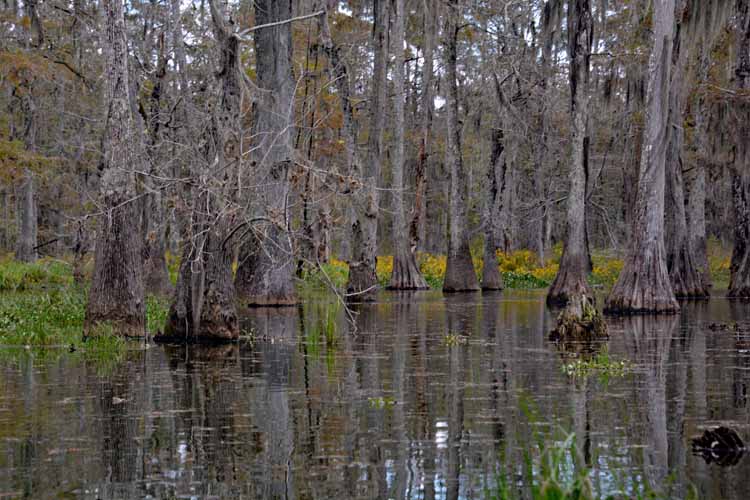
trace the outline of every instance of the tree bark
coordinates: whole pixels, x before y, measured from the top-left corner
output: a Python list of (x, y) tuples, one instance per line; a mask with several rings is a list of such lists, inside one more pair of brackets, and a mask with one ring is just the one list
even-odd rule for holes
[(672, 49), (675, 25), (675, 0), (655, 0), (653, 22), (654, 42), (649, 62), (649, 79), (647, 95), (646, 119), (636, 201), (634, 226), (632, 234), (632, 242), (622, 271), (606, 302), (605, 312), (620, 314), (647, 313), (674, 313), (680, 310), (671, 285), (666, 264), (666, 253), (664, 241), (664, 204), (666, 151), (668, 144), (667, 132), (668, 104)]
[[(257, 194), (253, 193), (259, 204), (255, 210), (266, 218), (267, 222), (254, 228), (248, 241), (241, 244), (240, 260), (235, 283), (239, 297), (247, 306), (291, 306), (298, 302), (294, 284), (294, 261), (292, 239), (290, 228), (291, 217), (289, 203), (291, 186), (290, 175), (294, 163), (292, 141), (295, 116), (294, 111), (295, 84), (291, 65), (292, 35), (291, 22), (253, 31), (256, 54), (257, 83), (260, 95), (254, 106), (255, 171), (252, 176), (255, 185), (263, 187)], [(255, 0), (256, 24), (260, 25), (292, 19), (291, 0)]]
[(411, 247), (413, 251), (421, 249), (425, 243), (427, 192), (427, 170), (430, 159), (430, 132), (434, 108), (432, 88), (433, 84), (435, 29), (438, 4), (432, 0), (424, 0), (424, 14), (423, 18), (424, 36), (422, 76), (421, 113), (420, 119), (421, 135), (418, 156), (415, 169), (415, 198), (410, 231)]
[(94, 272), (85, 313), (84, 336), (98, 335), (98, 324), (109, 324), (117, 336), (145, 337), (145, 309), (143, 275), (141, 217), (136, 199), (136, 183), (134, 171), (141, 168), (140, 139), (137, 134), (129, 100), (128, 54), (123, 3), (117, 0), (102, 0), (106, 18), (105, 37), (106, 64), (105, 69), (105, 100), (108, 110), (102, 143), (103, 147), (101, 193), (105, 213), (99, 219)]
[[(196, 184), (191, 196), (193, 201), (192, 227), (186, 226), (183, 230), (184, 237), (192, 236), (191, 240), (185, 241), (178, 283), (163, 334), (157, 340), (191, 343), (216, 343), (234, 341), (239, 337), (239, 326), (235, 304), (235, 292), (231, 266), (233, 255), (230, 239), (230, 229), (234, 221), (226, 207), (227, 200), (231, 201), (240, 153), (236, 127), (240, 126), (239, 118), (241, 95), (239, 59), (239, 38), (227, 28), (221, 12), (217, 9), (214, 0), (209, 0), (214, 32), (220, 52), (221, 69), (217, 74), (221, 86), (219, 105), (207, 129), (203, 171), (193, 173), (191, 181)], [(182, 82), (183, 92), (187, 93), (187, 83), (185, 78)], [(180, 67), (183, 72), (185, 59), (180, 55)], [(172, 2), (173, 11), (179, 9), (178, 2)], [(175, 37), (181, 39), (181, 33)]]
[(404, 198), (404, 191), (406, 187), (404, 180), (405, 147), (405, 132), (404, 128), (405, 108), (404, 47), (405, 40), (404, 23), (404, 0), (394, 0), (396, 9), (393, 21), (395, 64), (393, 71), (394, 97), (394, 141), (392, 159), (392, 179), (393, 187), (392, 194), (394, 217), (394, 257), (392, 273), (388, 289), (397, 290), (416, 290), (429, 288), (417, 265), (416, 258), (409, 237), (409, 229), (406, 217), (406, 210)]
[[(728, 296), (732, 298), (750, 299), (750, 146), (747, 141), (750, 136), (750, 106), (745, 102), (739, 102), (735, 104), (738, 119), (736, 125), (735, 162), (732, 180), (734, 219), (734, 244), (731, 262), (731, 275)], [(736, 22), (737, 56), (734, 74), (738, 90), (746, 92), (750, 87), (750, 0), (736, 0)]]
[(502, 243), (504, 228), (504, 204), (506, 200), (505, 192), (508, 184), (507, 179), (509, 172), (506, 155), (503, 130), (498, 128), (493, 130), (490, 163), (487, 174), (488, 178), (484, 225), (485, 229), (485, 238), (482, 277), (481, 286), (483, 290), (502, 290), (504, 286), (497, 259), (497, 251), (502, 248)]
[(38, 258), (37, 245), (37, 235), (38, 231), (37, 222), (37, 208), (33, 173), (28, 169), (24, 169), (24, 172), (21, 183), (17, 188), (16, 201), (16, 209), (18, 224), (18, 235), (16, 243), (15, 258), (22, 262), (34, 262)]
[(158, 150), (161, 137), (161, 124), (164, 119), (160, 109), (166, 75), (167, 61), (165, 43), (162, 37), (160, 44), (157, 66), (154, 73), (153, 87), (149, 97), (150, 105), (150, 111), (147, 117), (147, 125), (149, 133), (149, 167), (152, 175), (143, 180), (146, 191), (143, 201), (144, 251), (144, 276), (146, 293), (162, 296), (169, 296), (172, 292), (172, 285), (170, 281), (166, 260), (166, 224), (164, 200), (164, 196), (162, 191), (155, 181), (159, 173), (159, 159)]
[(448, 247), (447, 264), (443, 287), (443, 292), (463, 292), (479, 290), (479, 285), (473, 265), (469, 240), (467, 208), (468, 198), (468, 183), (462, 157), (461, 144), (461, 134), (459, 122), (459, 101), (457, 75), (457, 57), (458, 21), (462, 11), (457, 0), (449, 0), (444, 32), (445, 44), (444, 50), (447, 88), (446, 110), (447, 132), (445, 159), (450, 173), (449, 207), (448, 214)]
[[(712, 281), (707, 252), (706, 207), (706, 163), (709, 157), (708, 136), (708, 110), (705, 96), (700, 95), (695, 104), (695, 121), (697, 149), (697, 161), (688, 180), (687, 225), (690, 251), (694, 257), (694, 261), (702, 280), (702, 286), (708, 291), (712, 286)], [(703, 52), (700, 62), (699, 79), (703, 80), (707, 77), (709, 60)]]
[(687, 104), (687, 96), (685, 90), (685, 72), (688, 60), (688, 49), (681, 44), (681, 30), (685, 29), (683, 19), (684, 2), (680, 0), (677, 3), (677, 28), (672, 57), (672, 74), (669, 95), (668, 147), (666, 157), (667, 198), (666, 203), (669, 209), (667, 228), (668, 239), (667, 252), (667, 264), (675, 296), (679, 298), (690, 298), (699, 299), (708, 297), (708, 291), (703, 285), (703, 281), (691, 249), (688, 231), (683, 176), (682, 152), (684, 144), (684, 130), (683, 125)]
[(374, 64), (370, 106), (370, 125), (368, 141), (368, 153), (366, 162), (356, 170), (362, 180), (362, 188), (353, 201), (352, 234), (352, 257), (349, 267), (349, 275), (347, 285), (347, 296), (350, 301), (374, 301), (377, 288), (376, 262), (377, 256), (377, 220), (379, 212), (379, 198), (378, 187), (383, 159), (383, 129), (386, 101), (388, 43), (387, 42), (388, 10), (387, 0), (374, 0), (374, 17), (373, 40)]
[(588, 147), (587, 131), (588, 111), (588, 88), (590, 55), (593, 36), (593, 20), (589, 0), (570, 0), (568, 6), (568, 46), (570, 61), (571, 116), (572, 122), (572, 155), (569, 176), (570, 187), (567, 199), (566, 237), (560, 267), (547, 295), (547, 304), (564, 306), (571, 302), (579, 302), (582, 296), (594, 297), (587, 281), (590, 259), (587, 242), (586, 221), (586, 210)]

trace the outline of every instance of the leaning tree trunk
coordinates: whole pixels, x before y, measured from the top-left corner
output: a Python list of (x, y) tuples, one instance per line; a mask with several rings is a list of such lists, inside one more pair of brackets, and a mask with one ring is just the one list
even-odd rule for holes
[(85, 313), (84, 336), (97, 335), (99, 324), (109, 324), (116, 335), (139, 337), (145, 336), (145, 309), (143, 275), (141, 217), (136, 197), (136, 182), (134, 172), (138, 170), (141, 161), (140, 140), (136, 131), (129, 100), (128, 53), (123, 3), (119, 1), (102, 0), (106, 16), (105, 35), (105, 102), (109, 106), (104, 130), (101, 189), (104, 212), (99, 221), (94, 272)]
[(481, 286), (483, 290), (501, 290), (505, 287), (498, 265), (497, 252), (502, 246), (501, 241), (503, 237), (504, 223), (503, 219), (504, 213), (505, 191), (508, 185), (507, 178), (509, 171), (506, 159), (503, 129), (498, 128), (493, 130), (492, 141), (492, 148), (489, 168), (487, 173), (488, 179), (485, 211), (484, 215), (485, 237), (482, 278)]
[(568, 8), (568, 32), (569, 40), (571, 104), (572, 131), (572, 155), (569, 175), (570, 185), (567, 200), (567, 232), (560, 267), (547, 295), (547, 304), (564, 306), (571, 302), (579, 302), (582, 296), (594, 297), (586, 279), (589, 271), (589, 256), (586, 229), (587, 159), (587, 145), (588, 95), (589, 64), (593, 32), (593, 21), (589, 0), (570, 0)]
[(471, 255), (468, 228), (468, 182), (463, 163), (461, 147), (461, 134), (459, 123), (459, 100), (457, 78), (457, 52), (458, 22), (461, 11), (457, 0), (450, 0), (446, 14), (445, 33), (445, 45), (444, 49), (447, 86), (446, 119), (447, 123), (446, 163), (450, 173), (450, 182), (448, 220), (448, 249), (447, 264), (443, 287), (443, 292), (459, 292), (480, 290)]
[(409, 238), (409, 228), (407, 224), (404, 196), (405, 185), (404, 180), (404, 145), (405, 141), (404, 118), (405, 99), (404, 58), (404, 0), (395, 0), (396, 6), (396, 12), (393, 22), (395, 61), (393, 71), (394, 95), (394, 143), (392, 159), (392, 175), (393, 189), (392, 194), (394, 217), (394, 257), (392, 273), (389, 288), (396, 290), (416, 290), (429, 288), (417, 265), (416, 257)]
[(254, 119), (253, 136), (257, 142), (254, 149), (255, 170), (252, 174), (253, 184), (263, 188), (252, 195), (257, 202), (256, 214), (264, 218), (265, 222), (252, 228), (251, 237), (241, 244), (240, 260), (235, 283), (239, 297), (247, 306), (294, 306), (298, 301), (294, 285), (294, 259), (291, 233), (290, 178), (294, 161), (292, 142), (294, 123), (294, 104), (295, 84), (292, 74), (292, 29), (289, 20), (292, 16), (291, 0), (255, 0), (256, 21), (258, 25), (282, 22), (278, 25), (253, 31), (256, 53), (256, 66), (259, 97), (254, 107)]
[(376, 261), (377, 245), (377, 220), (379, 213), (379, 199), (378, 186), (383, 158), (383, 127), (386, 103), (387, 69), (388, 46), (387, 41), (387, 32), (389, 8), (387, 0), (374, 0), (373, 50), (375, 55), (370, 104), (370, 126), (368, 142), (368, 153), (366, 162), (360, 169), (362, 188), (353, 201), (352, 234), (352, 254), (347, 285), (347, 298), (352, 301), (374, 301), (377, 289)]
[[(732, 181), (735, 233), (735, 238), (731, 264), (731, 276), (728, 296), (734, 298), (750, 299), (750, 145), (747, 140), (750, 135), (750, 104), (739, 101), (736, 105), (738, 118), (736, 125), (735, 163)], [(736, 6), (737, 42), (737, 59), (735, 70), (736, 86), (739, 91), (746, 92), (750, 89), (750, 0), (737, 0)]]
[(17, 189), (16, 206), (16, 210), (18, 222), (18, 235), (16, 243), (15, 258), (22, 262), (35, 262), (38, 256), (37, 251), (37, 213), (33, 174), (29, 169), (25, 169), (21, 184)]
[(682, 46), (681, 39), (682, 22), (683, 0), (677, 2), (677, 31), (672, 58), (672, 74), (669, 95), (668, 147), (666, 157), (667, 198), (665, 203), (669, 209), (667, 228), (667, 264), (675, 296), (679, 298), (707, 298), (709, 294), (703, 284), (703, 280), (691, 248), (688, 232), (683, 176), (682, 151), (684, 144), (684, 132), (683, 123), (687, 105), (687, 96), (685, 92), (685, 72), (688, 61), (688, 49)]
[(654, 42), (649, 62), (649, 77), (643, 147), (639, 175), (631, 245), (622, 271), (606, 302), (605, 312), (625, 314), (640, 313), (676, 313), (679, 309), (671, 284), (666, 264), (666, 251), (664, 241), (664, 206), (666, 150), (668, 145), (667, 128), (668, 108), (668, 95), (671, 67), (671, 58), (675, 24), (675, 0), (655, 0), (653, 22)]

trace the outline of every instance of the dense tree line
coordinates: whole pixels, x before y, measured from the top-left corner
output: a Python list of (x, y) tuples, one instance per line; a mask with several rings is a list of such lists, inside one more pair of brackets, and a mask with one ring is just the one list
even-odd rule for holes
[[(175, 0), (4, 0), (0, 8), (0, 144), (2, 227), (0, 244), (21, 260), (32, 261), (41, 253), (74, 254), (78, 277), (87, 253), (95, 253), (86, 324), (111, 321), (120, 334), (144, 335), (144, 294), (153, 293), (174, 297), (164, 335), (232, 339), (239, 335), (237, 307), (296, 305), (295, 276), (335, 255), (349, 262), (348, 301), (372, 300), (378, 287), (375, 270), (377, 255), (394, 254), (390, 289), (426, 289), (416, 261), (417, 250), (447, 254), (444, 292), (503, 289), (495, 252), (529, 247), (544, 261), (558, 241), (564, 243), (560, 267), (547, 301), (576, 308), (593, 293), (588, 283), (592, 248), (610, 248), (625, 254), (625, 266), (604, 307), (614, 313), (676, 312), (679, 298), (707, 298), (711, 290), (706, 239), (711, 236), (733, 245), (730, 297), (750, 298), (750, 2), (746, 0), (382, 0), (341, 2), (330, 0), (179, 1)], [(165, 254), (181, 256), (177, 285), (169, 283)], [(474, 271), (472, 251), (484, 256), (481, 282)]]

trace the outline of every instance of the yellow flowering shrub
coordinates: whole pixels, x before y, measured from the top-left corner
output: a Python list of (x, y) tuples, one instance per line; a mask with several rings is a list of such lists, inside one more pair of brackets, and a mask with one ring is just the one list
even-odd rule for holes
[(609, 287), (614, 285), (624, 265), (624, 261), (620, 258), (592, 255), (593, 265), (593, 269), (590, 280), (591, 283), (597, 285), (601, 285)]
[(418, 251), (417, 256), (417, 262), (423, 276), (429, 285), (434, 288), (438, 288), (442, 286), (442, 282), (444, 277), (447, 265), (447, 258), (443, 255), (435, 255)]
[(382, 286), (386, 286), (390, 281), (391, 276), (393, 269), (393, 256), (388, 255), (386, 256), (378, 256), (376, 262), (376, 273), (378, 281)]
[(711, 237), (707, 243), (707, 249), (710, 274), (716, 288), (728, 288), (731, 274), (731, 257), (732, 249), (724, 247), (718, 239)]

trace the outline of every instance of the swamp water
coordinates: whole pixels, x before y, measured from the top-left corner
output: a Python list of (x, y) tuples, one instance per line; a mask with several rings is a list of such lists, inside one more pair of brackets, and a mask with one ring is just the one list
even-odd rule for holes
[[(592, 469), (591, 482), (599, 493), (640, 491), (647, 486), (679, 499), (695, 490), (699, 498), (750, 499), (750, 457), (741, 457), (728, 466), (708, 462), (691, 452), (691, 440), (706, 429), (725, 424), (750, 443), (748, 387), (750, 383), (750, 306), (719, 299), (684, 305), (680, 317), (608, 319), (611, 338), (603, 348), (611, 360), (626, 360), (629, 368), (612, 376), (593, 371), (570, 376), (563, 369), (573, 355), (546, 340), (555, 319), (539, 291), (445, 297), (432, 291), (414, 295), (383, 294), (381, 302), (358, 309), (356, 336), (342, 312), (313, 301), (299, 308), (257, 309), (246, 323), (254, 338), (253, 344), (216, 347), (153, 346), (129, 351), (119, 363), (102, 366), (78, 359), (33, 353), (0, 356), (0, 498), (288, 498), (292, 499), (411, 498), (483, 498), (493, 495), (502, 476), (521, 497), (529, 492), (523, 464), (537, 455), (540, 435), (549, 442), (574, 434), (574, 449)], [(739, 329), (711, 331), (710, 322), (736, 322)], [(574, 466), (569, 452), (561, 465), (567, 475)]]

